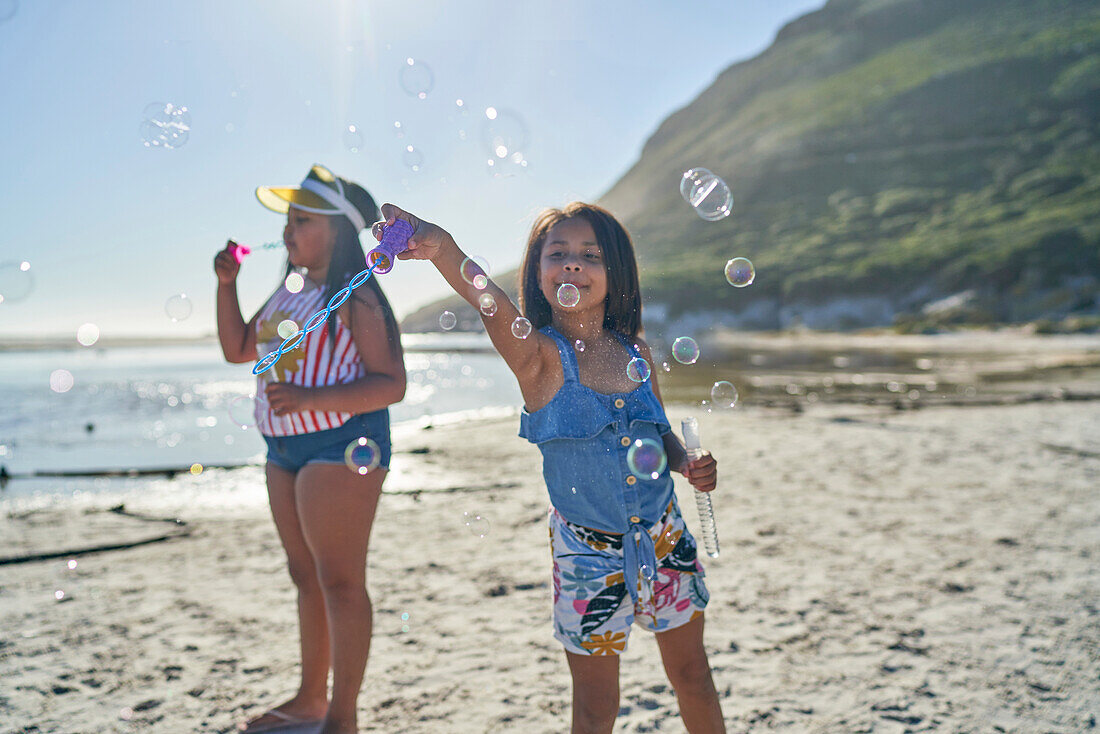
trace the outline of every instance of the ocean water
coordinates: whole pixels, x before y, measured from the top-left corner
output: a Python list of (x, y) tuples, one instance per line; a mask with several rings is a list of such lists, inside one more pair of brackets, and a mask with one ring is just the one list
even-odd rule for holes
[[(104, 491), (127, 480), (41, 474), (143, 470), (187, 471), (195, 463), (205, 467), (263, 463), (265, 444), (250, 420), (255, 381), (250, 364), (226, 364), (216, 343), (199, 344), (0, 352), (0, 463), (12, 477), (0, 491), (0, 501), (43, 495), (63, 496)], [(395, 432), (418, 424), (459, 420), (470, 413), (515, 411), (522, 401), (513, 377), (483, 334), (408, 334), (403, 337), (408, 384), (405, 401), (390, 408)], [(63, 393), (51, 389), (51, 373), (62, 369), (72, 374), (72, 387)]]

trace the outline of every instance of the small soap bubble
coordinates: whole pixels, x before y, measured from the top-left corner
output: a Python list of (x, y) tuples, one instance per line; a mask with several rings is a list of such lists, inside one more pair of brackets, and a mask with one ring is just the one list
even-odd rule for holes
[(512, 333), (516, 338), (525, 339), (529, 336), (532, 330), (532, 326), (530, 321), (524, 317), (520, 316), (515, 319), (511, 326)]
[(569, 308), (575, 307), (579, 303), (580, 297), (580, 291), (574, 284), (568, 283), (562, 283), (557, 290), (557, 300), (561, 306)]
[(304, 277), (300, 274), (296, 272), (292, 272), (285, 278), (285, 286), (288, 292), (293, 293), (298, 293), (304, 288)]
[(753, 283), (755, 278), (755, 270), (753, 265), (748, 259), (741, 257), (736, 257), (731, 259), (726, 263), (725, 270), (725, 276), (728, 283), (735, 287), (745, 287)]
[(650, 364), (640, 357), (635, 357), (628, 363), (626, 371), (628, 376), (632, 381), (640, 383), (648, 380), (651, 374)]
[(350, 470), (360, 475), (365, 475), (379, 466), (381, 458), (381, 451), (377, 443), (368, 437), (360, 437), (350, 443), (345, 450), (345, 463)]
[(487, 316), (493, 316), (497, 310), (497, 304), (494, 297), (488, 293), (482, 293), (478, 299), (480, 312)]
[(191, 314), (193, 310), (193, 303), (186, 294), (182, 293), (169, 297), (165, 304), (165, 312), (173, 323), (187, 319)]
[(586, 347), (585, 343), (579, 339), (575, 341), (575, 349), (580, 352), (584, 352)]
[(67, 563), (67, 568), (70, 570), (76, 570), (78, 563), (75, 559), (70, 559)]
[(739, 396), (736, 387), (728, 381), (716, 381), (712, 387), (711, 392), (711, 396), (714, 406), (721, 408), (731, 408), (735, 407)]
[(344, 129), (342, 133), (342, 138), (344, 146), (352, 153), (358, 153), (363, 149), (364, 139), (360, 128), (354, 124), (349, 124)]
[(145, 147), (171, 149), (180, 147), (188, 141), (191, 124), (191, 119), (187, 108), (170, 103), (151, 103), (145, 108), (140, 130)]
[(418, 172), (422, 170), (424, 163), (424, 155), (420, 150), (411, 145), (406, 145), (402, 153), (402, 163), (413, 172)]
[(657, 479), (667, 466), (667, 457), (663, 445), (654, 439), (634, 439), (627, 453), (627, 465), (632, 474), (642, 479)]
[[(485, 285), (478, 286), (477, 283), (480, 282), (487, 284), (487, 277), (490, 271), (488, 262), (483, 258), (479, 256), (465, 258), (460, 266), (460, 274), (465, 282), (475, 286), (480, 290), (484, 289)], [(478, 276), (482, 276), (480, 280)]]
[(687, 365), (693, 364), (698, 360), (700, 353), (697, 343), (691, 337), (683, 336), (674, 340), (672, 348), (673, 357), (677, 362)]
[(667, 361), (663, 361), (662, 363), (662, 367), (663, 371), (667, 373), (671, 372), (671, 366)]
[(80, 326), (77, 331), (77, 340), (79, 344), (86, 347), (94, 345), (98, 340), (100, 336), (100, 331), (98, 326), (92, 323), (87, 323)]
[(406, 612), (401, 615), (402, 622), (403, 621), (408, 621), (410, 617), (410, 614)]
[(430, 67), (423, 62), (407, 57), (399, 72), (399, 82), (402, 89), (409, 95), (424, 100), (434, 87), (434, 75)]
[(680, 184), (681, 195), (693, 208), (700, 217), (708, 221), (717, 221), (729, 215), (732, 207), (733, 197), (727, 185), (721, 178), (704, 168), (693, 168), (683, 174)]
[(285, 319), (278, 324), (277, 329), (278, 335), (284, 340), (297, 334), (299, 330), (299, 327), (297, 323), (290, 319)]
[(57, 393), (64, 393), (70, 390), (74, 384), (74, 377), (69, 371), (62, 369), (57, 369), (52, 372), (49, 379), (49, 383), (52, 390)]
[(480, 514), (472, 512), (463, 512), (463, 521), (468, 530), (477, 537), (482, 538), (486, 537), (489, 532), (489, 524), (487, 520), (483, 518)]
[(445, 311), (439, 316), (439, 322), (440, 326), (444, 331), (448, 331), (454, 329), (457, 323), (457, 317), (453, 312)]
[(54, 593), (54, 597), (56, 601), (60, 601), (64, 600), (66, 595), (63, 590), (57, 589)]
[(29, 296), (34, 287), (34, 278), (29, 261), (22, 260), (0, 262), (0, 304), (12, 304), (23, 300)]
[(203, 472), (204, 468), (201, 463), (193, 463), (189, 470), (191, 474), (195, 476), (199, 475)]
[(229, 403), (227, 410), (229, 416), (233, 423), (243, 430), (255, 426), (254, 407), (255, 395), (234, 397)]

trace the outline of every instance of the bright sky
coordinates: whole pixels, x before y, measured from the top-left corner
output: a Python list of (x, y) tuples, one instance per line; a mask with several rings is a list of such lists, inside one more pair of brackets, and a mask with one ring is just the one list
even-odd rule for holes
[[(349, 0), (304, 3), (299, 0), (202, 0), (168, 3), (141, 0), (0, 0), (0, 293), (18, 293), (29, 285), (18, 263), (29, 261), (34, 286), (25, 299), (0, 303), (0, 336), (71, 335), (84, 323), (96, 324), (104, 337), (142, 334), (169, 337), (211, 333), (215, 330), (213, 257), (229, 237), (251, 246), (280, 239), (283, 218), (262, 208), (253, 196), (256, 185), (297, 185), (315, 161), (365, 186), (379, 202), (392, 201), (449, 229), (467, 252), (485, 257), (495, 273), (517, 265), (533, 214), (543, 207), (599, 198), (636, 160), (646, 139), (666, 116), (691, 101), (728, 65), (763, 51), (784, 23), (823, 4), (823, 0), (702, 0), (686, 4), (660, 0), (541, 1)], [(493, 178), (481, 134), (488, 106), (512, 113), (525, 127), (527, 169), (519, 175)], [(399, 317), (450, 291), (429, 264), (401, 262), (382, 282)], [(144, 147), (140, 123), (150, 102), (186, 106), (191, 120), (187, 143), (173, 149)], [(273, 249), (246, 258), (240, 280), (242, 306), (248, 318), (279, 281), (285, 255)], [(410, 58), (431, 70), (433, 83), (423, 100), (403, 90), (400, 71)], [(173, 323), (164, 306), (180, 293), (193, 303), (191, 316)], [(410, 144), (424, 157), (420, 171), (413, 171), (402, 159)], [(356, 152), (345, 138), (349, 124), (363, 137)]]

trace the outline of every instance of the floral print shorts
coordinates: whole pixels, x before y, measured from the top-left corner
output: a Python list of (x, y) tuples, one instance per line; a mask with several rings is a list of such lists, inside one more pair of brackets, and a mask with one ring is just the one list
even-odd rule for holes
[(623, 539), (621, 535), (602, 532), (570, 523), (551, 506), (549, 517), (550, 539), (553, 561), (553, 606), (554, 636), (563, 643), (567, 651), (583, 655), (616, 655), (624, 652), (633, 622), (655, 633), (677, 628), (700, 616), (710, 597), (703, 580), (704, 572), (698, 560), (695, 540), (688, 531), (674, 498), (662, 518), (649, 531), (655, 545), (658, 569), (651, 593), (639, 593), (637, 604), (632, 602), (624, 577)]

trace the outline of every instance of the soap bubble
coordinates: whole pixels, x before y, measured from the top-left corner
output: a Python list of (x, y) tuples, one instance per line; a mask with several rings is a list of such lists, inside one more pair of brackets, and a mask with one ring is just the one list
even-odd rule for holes
[[(486, 107), (481, 129), (482, 139), (490, 160), (500, 163), (509, 162), (523, 166), (523, 153), (527, 148), (529, 136), (526, 124), (518, 114), (510, 110)], [(517, 154), (520, 156), (518, 160), (513, 157)]]
[(715, 406), (721, 408), (731, 408), (735, 407), (739, 396), (736, 387), (731, 383), (727, 381), (716, 381), (712, 387), (711, 392), (712, 401)]
[(193, 304), (186, 294), (181, 293), (168, 298), (165, 304), (165, 311), (173, 323), (187, 319), (191, 314), (193, 310)]
[(640, 383), (649, 379), (651, 372), (650, 364), (640, 357), (636, 357), (631, 359), (627, 366), (627, 375), (632, 381)]
[(748, 259), (741, 257), (737, 257), (728, 261), (725, 267), (725, 276), (730, 285), (737, 287), (745, 287), (753, 283), (755, 278), (755, 269), (752, 263)]
[(0, 304), (12, 304), (25, 299), (34, 290), (34, 279), (29, 261), (17, 260), (0, 263)]
[(278, 324), (277, 329), (278, 335), (284, 340), (293, 336), (298, 333), (299, 327), (297, 323), (290, 319), (285, 319)]
[(423, 100), (434, 87), (434, 74), (428, 65), (412, 58), (406, 58), (405, 63), (399, 70), (399, 82), (402, 89), (411, 96)]
[(489, 524), (487, 520), (483, 518), (480, 514), (471, 512), (463, 512), (463, 521), (468, 530), (474, 535), (480, 538), (484, 538), (489, 532)]
[(705, 168), (693, 168), (683, 174), (680, 184), (681, 195), (693, 208), (700, 217), (708, 221), (717, 221), (730, 215), (733, 199), (729, 189), (723, 180)]
[(530, 321), (524, 317), (520, 316), (515, 319), (511, 326), (512, 333), (516, 338), (525, 339), (529, 336), (532, 330), (532, 325)]
[(452, 312), (446, 310), (440, 315), (439, 322), (441, 328), (446, 331), (452, 330), (457, 324), (457, 316)]
[(562, 283), (557, 290), (557, 301), (564, 307), (570, 308), (574, 307), (579, 303), (580, 297), (579, 289), (574, 284), (568, 283)]
[(627, 465), (632, 474), (643, 479), (657, 479), (667, 466), (667, 457), (663, 445), (654, 439), (647, 438), (634, 440), (627, 452)]
[(402, 155), (402, 160), (405, 166), (414, 172), (418, 172), (423, 169), (424, 157), (420, 150), (411, 145), (406, 145)]
[(698, 360), (700, 353), (699, 347), (693, 338), (684, 336), (674, 340), (672, 348), (673, 357), (679, 363), (688, 365), (693, 364)]
[(304, 277), (300, 274), (296, 272), (291, 272), (286, 278), (284, 283), (288, 292), (298, 294), (304, 287)]
[(575, 341), (575, 347), (577, 351), (581, 352), (585, 351), (586, 345), (582, 340), (579, 339)]
[(483, 258), (479, 256), (465, 258), (461, 264), (460, 269), (460, 274), (465, 282), (472, 285), (479, 290), (483, 290), (487, 285), (490, 270), (488, 262)]
[(255, 395), (249, 395), (247, 396), (238, 396), (232, 399), (229, 403), (227, 411), (230, 418), (234, 423), (243, 430), (255, 426), (254, 407)]
[(344, 453), (345, 463), (350, 470), (360, 475), (365, 475), (379, 466), (381, 458), (381, 451), (377, 443), (368, 437), (360, 437), (347, 445)]
[(92, 323), (86, 323), (78, 328), (76, 339), (81, 345), (86, 347), (94, 345), (98, 340), (100, 336), (100, 330), (98, 326)]
[(74, 377), (69, 371), (62, 369), (57, 369), (52, 372), (49, 379), (50, 389), (57, 393), (64, 393), (70, 390), (74, 384)]
[(151, 103), (145, 107), (141, 129), (142, 138), (145, 147), (171, 149), (180, 147), (188, 141), (191, 122), (190, 115), (186, 107), (178, 106), (172, 103)]
[(483, 293), (478, 297), (479, 309), (485, 316), (493, 316), (497, 310), (497, 304), (494, 297), (488, 293)]
[(355, 124), (350, 124), (343, 129), (342, 137), (344, 146), (352, 153), (358, 153), (363, 149), (364, 139), (361, 130)]

